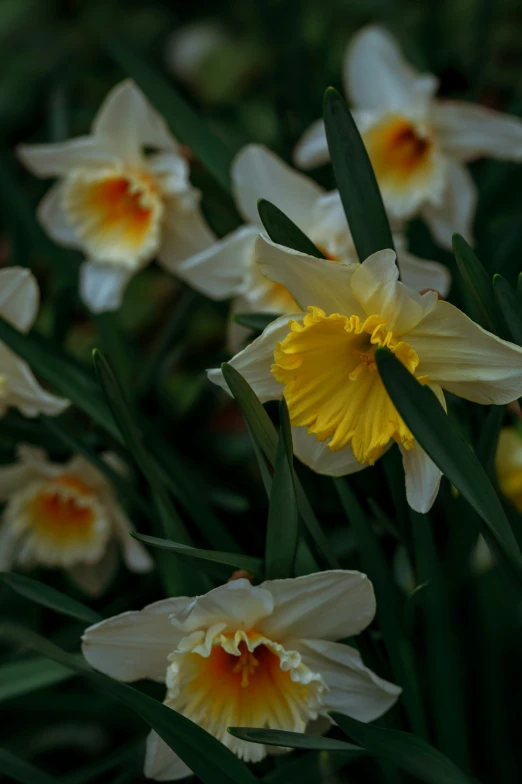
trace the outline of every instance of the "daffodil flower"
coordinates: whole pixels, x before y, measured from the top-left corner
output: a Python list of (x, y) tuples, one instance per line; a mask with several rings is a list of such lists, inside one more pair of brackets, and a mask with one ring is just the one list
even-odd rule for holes
[[(358, 634), (368, 626), (376, 613), (372, 583), (361, 572), (337, 570), (291, 579), (269, 580), (256, 587), (242, 577), (196, 598), (178, 597), (157, 602), (138, 612), (127, 612), (88, 628), (83, 637), (83, 655), (93, 667), (125, 683), (146, 678), (167, 684), (165, 704), (197, 723), (247, 762), (259, 762), (266, 754), (264, 746), (239, 740), (226, 732), (229, 726), (247, 726), (304, 732), (309, 724), (332, 709), (366, 722), (383, 715), (394, 703), (402, 690), (366, 669), (356, 649), (334, 641)], [(161, 781), (185, 778), (191, 771), (153, 731), (149, 736), (145, 764), (145, 776)]]
[[(246, 224), (209, 247), (178, 265), (177, 274), (202, 293), (213, 299), (235, 298), (232, 308), (233, 312), (293, 313), (298, 307), (286, 287), (268, 280), (255, 265), (255, 241), (263, 227), (257, 208), (258, 198), (264, 198), (278, 206), (323, 252), (330, 260), (343, 263), (353, 263), (358, 261), (354, 244), (347, 223), (338, 192), (325, 193), (314, 181), (291, 168), (265, 147), (252, 144), (243, 148), (234, 159), (231, 172), (236, 204)], [(399, 263), (403, 280), (417, 290), (435, 289), (445, 298), (450, 287), (450, 273), (444, 265), (420, 259), (407, 252), (404, 237), (396, 231), (395, 241), (399, 251)]]
[(190, 185), (188, 165), (179, 145), (170, 133), (165, 123), (132, 81), (127, 80), (115, 87), (107, 96), (94, 120), (90, 134), (58, 144), (22, 145), (17, 149), (21, 160), (37, 176), (59, 178), (38, 207), (38, 219), (55, 242), (83, 251), (86, 256), (80, 275), (80, 294), (93, 312), (118, 309), (125, 287), (131, 276), (156, 258), (167, 271), (174, 272), (179, 261), (197, 252), (214, 241), (215, 237), (204, 221), (199, 208), (200, 193)]
[[(18, 450), (18, 460), (14, 464), (0, 467), (0, 500), (6, 504), (0, 524), (0, 570), (40, 566), (64, 569), (83, 591), (93, 596), (101, 594), (107, 587), (117, 571), (119, 549), (128, 568), (137, 573), (149, 571), (154, 565), (145, 548), (130, 536), (131, 523), (119, 505), (112, 488), (103, 475), (81, 457), (75, 457), (65, 464), (57, 464), (50, 461), (43, 450), (21, 444)], [(114, 455), (108, 454), (103, 457), (116, 469), (121, 471), (121, 467)]]
[(500, 432), (495, 461), (495, 465), (499, 486), (503, 494), (509, 498), (518, 511), (522, 514), (522, 435), (516, 427), (505, 427)]
[[(404, 59), (393, 37), (381, 27), (370, 26), (359, 32), (352, 41), (346, 53), (343, 74), (346, 93), (370, 157), (390, 218), (403, 220), (419, 214), (425, 219), (438, 243), (451, 248), (452, 233), (458, 232), (470, 239), (477, 195), (476, 186), (463, 163), (485, 156), (502, 160), (522, 161), (522, 122), (518, 119), (478, 105), (462, 101), (435, 99), (438, 83), (436, 76), (415, 71)], [(328, 160), (329, 156), (323, 121), (316, 121), (304, 135), (296, 147), (294, 159), (297, 165), (304, 168), (320, 165)]]
[[(229, 362), (247, 379), (262, 402), (285, 396), (293, 429), (294, 451), (302, 461), (320, 473), (336, 476), (351, 473), (374, 463), (393, 442), (398, 443), (403, 456), (408, 502), (413, 509), (426, 513), (437, 495), (441, 473), (421, 448), (391, 402), (375, 365), (375, 348), (385, 345), (422, 384), (428, 384), (444, 406), (444, 390), (480, 404), (505, 404), (522, 395), (522, 349), (487, 332), (448, 302), (440, 301), (434, 292), (419, 294), (399, 281), (394, 251), (379, 251), (358, 265), (333, 264), (278, 245), (261, 236), (257, 240), (257, 261), (264, 276), (287, 287), (304, 312), (278, 318), (267, 327), (262, 335)], [(227, 390), (221, 370), (210, 370), (210, 379)]]
[[(0, 416), (4, 416), (9, 407), (15, 407), (27, 417), (34, 417), (43, 414), (54, 416), (63, 412), (69, 406), (69, 401), (55, 396), (45, 391), (38, 383), (26, 362), (13, 353), (4, 343), (0, 343)], [(37, 281), (28, 269), (17, 267), (11, 267), (0, 271), (0, 316), (21, 332), (28, 332), (36, 319), (39, 303), (39, 291)]]

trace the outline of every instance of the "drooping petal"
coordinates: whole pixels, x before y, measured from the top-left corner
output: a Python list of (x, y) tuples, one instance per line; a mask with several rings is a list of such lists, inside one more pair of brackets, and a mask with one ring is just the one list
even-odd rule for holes
[(143, 610), (126, 612), (87, 628), (82, 637), (82, 652), (87, 661), (96, 669), (121, 681), (128, 682), (146, 678), (164, 683), (168, 662), (168, 656), (176, 647), (182, 635), (170, 624), (169, 615), (178, 612), (194, 600), (185, 596), (162, 600), (147, 606)]
[(203, 628), (207, 628), (215, 624), (224, 624), (223, 630), (232, 630), (256, 628), (260, 620), (270, 614), (273, 608), (273, 602), (271, 594), (260, 586), (252, 586), (248, 580), (242, 578), (217, 587), (206, 594), (195, 598), (191, 604), (186, 606), (180, 606), (179, 610), (172, 615), (171, 622), (188, 632)]
[(69, 568), (68, 572), (71, 578), (83, 592), (94, 598), (102, 595), (107, 590), (117, 573), (119, 564), (118, 549), (114, 541), (110, 541), (107, 546), (104, 554), (98, 562), (94, 563), (77, 563)]
[(350, 281), (351, 291), (366, 315), (381, 315), (386, 321), (386, 328), (399, 335), (407, 334), (434, 306), (437, 300), (437, 294), (431, 291), (422, 295), (398, 281), (399, 272), (395, 260), (395, 253), (391, 250), (381, 250), (369, 257), (361, 264), (357, 265)]
[(485, 156), (501, 160), (522, 161), (522, 119), (502, 113), (480, 105), (461, 101), (444, 101), (434, 101), (431, 118), (438, 142), (444, 151), (454, 158), (463, 161), (468, 161)]
[(86, 168), (93, 166), (107, 165), (112, 162), (114, 155), (102, 140), (89, 136), (84, 136), (55, 144), (31, 145), (19, 145), (17, 149), (18, 156), (22, 162), (35, 176), (46, 177), (65, 176), (71, 169), (79, 167)]
[(420, 74), (411, 67), (404, 58), (393, 36), (383, 28), (376, 26), (369, 26), (362, 29), (351, 41), (346, 53), (343, 72), (346, 94), (357, 110), (377, 110), (383, 114), (390, 111), (407, 109), (418, 104), (427, 105), (437, 88), (438, 80), (430, 74)]
[(317, 167), (327, 163), (330, 157), (326, 136), (324, 121), (321, 119), (314, 122), (303, 135), (298, 142), (294, 150), (293, 157), (294, 163), (301, 168), (308, 169)]
[(355, 571), (332, 570), (291, 579), (269, 580), (260, 585), (273, 596), (274, 608), (272, 614), (261, 622), (259, 629), (270, 638), (285, 641), (285, 647), (290, 647), (285, 640), (301, 638), (329, 640), (336, 640), (358, 634), (370, 624), (375, 614), (375, 598), (372, 584), (365, 574)]
[(242, 287), (247, 269), (253, 264), (255, 240), (259, 233), (259, 229), (255, 226), (247, 225), (239, 228), (199, 253), (186, 259), (177, 265), (175, 269), (176, 275), (187, 282), (194, 288), (210, 298), (216, 300), (225, 299), (237, 294)]
[(477, 198), (477, 188), (470, 174), (464, 166), (454, 162), (449, 162), (447, 170), (447, 184), (440, 204), (426, 204), (422, 210), (422, 214), (436, 241), (444, 248), (452, 249), (452, 234), (458, 232), (470, 242), (472, 241), (472, 228)]
[(436, 262), (422, 259), (402, 249), (398, 254), (397, 260), (402, 280), (406, 286), (418, 292), (429, 290), (435, 290), (442, 298), (446, 298), (451, 286), (451, 274), (448, 268), (443, 264)]
[(428, 376), (431, 381), (448, 391), (477, 403), (499, 405), (513, 401), (522, 395), (522, 348), (499, 338), (480, 327), (457, 308), (448, 302), (438, 301), (435, 307), (415, 328), (408, 336), (409, 345), (419, 354), (418, 374)]
[(337, 451), (332, 451), (328, 445), (330, 439), (325, 442), (318, 441), (314, 435), (308, 435), (306, 427), (292, 427), (293, 450), (296, 457), (303, 463), (317, 473), (329, 476), (342, 476), (363, 470), (367, 465), (359, 462), (355, 457), (350, 446)]
[(147, 739), (144, 774), (147, 778), (159, 781), (170, 781), (182, 779), (190, 776), (192, 772), (188, 767), (181, 759), (159, 736), (155, 731), (151, 731)]
[(93, 135), (104, 140), (116, 155), (130, 164), (138, 164), (141, 160), (141, 147), (147, 146), (165, 150), (177, 151), (179, 146), (169, 130), (164, 120), (152, 106), (132, 80), (127, 79), (114, 87), (107, 95), (94, 120), (92, 127)]
[(359, 265), (333, 263), (325, 259), (319, 259), (272, 242), (267, 236), (260, 235), (256, 241), (256, 262), (263, 275), (273, 281), (281, 284), (291, 293), (295, 300), (303, 310), (313, 305), (319, 307), (328, 314), (336, 313), (365, 316), (356, 299), (351, 295), (350, 281)]
[(121, 545), (123, 559), (129, 570), (139, 574), (147, 573), (154, 568), (154, 561), (143, 544), (132, 537), (130, 533), (134, 529), (127, 516), (113, 497), (109, 501), (111, 510), (111, 514), (114, 527), (114, 531)]
[(80, 268), (80, 275), (79, 288), (81, 298), (93, 313), (98, 313), (116, 310), (121, 306), (126, 287), (133, 274), (131, 270), (111, 265), (106, 265), (93, 261), (85, 261)]
[(69, 221), (63, 208), (64, 190), (64, 183), (58, 182), (51, 187), (38, 206), (37, 211), (37, 218), (46, 231), (49, 236), (59, 244), (74, 248), (80, 249), (82, 246), (73, 227)]
[(28, 269), (19, 267), (11, 267), (0, 271), (0, 315), (20, 331), (27, 332), (31, 327), (36, 317), (39, 303), (39, 290), (37, 282), (33, 274)]
[[(274, 360), (274, 350), (277, 344), (285, 338), (289, 331), (289, 321), (302, 319), (304, 314), (300, 313), (288, 316), (282, 316), (268, 325), (260, 336), (234, 357), (229, 362), (250, 384), (262, 403), (282, 397), (283, 385), (275, 379), (271, 371), (271, 367)], [(221, 369), (212, 369), (207, 371), (208, 379), (230, 394), (228, 386), (223, 376)]]
[(315, 639), (300, 639), (289, 643), (291, 647), (301, 653), (304, 663), (314, 671), (320, 673), (329, 689), (324, 698), (325, 709), (342, 713), (363, 722), (369, 722), (381, 716), (394, 705), (401, 693), (401, 688), (379, 677), (363, 664), (360, 654), (354, 648), (342, 644)]
[(177, 274), (177, 269), (180, 262), (204, 251), (216, 243), (216, 236), (206, 222), (199, 208), (199, 199), (197, 194), (191, 205), (180, 209), (175, 198), (166, 203), (161, 244), (158, 253), (158, 262), (170, 273)]
[(294, 170), (273, 153), (261, 145), (251, 144), (244, 147), (236, 156), (232, 165), (232, 179), (236, 203), (244, 219), (261, 227), (262, 226), (257, 207), (258, 199), (263, 198), (273, 203), (304, 231), (308, 228), (314, 204), (323, 191), (313, 180)]
[(38, 383), (26, 362), (18, 357), (4, 345), (0, 343), (0, 376), (5, 376), (5, 395), (0, 397), (0, 415), (4, 413), (8, 407), (14, 406), (23, 414), (28, 417), (34, 417), (41, 413), (50, 416), (54, 416), (60, 414), (70, 405), (69, 401), (46, 392)]
[(407, 450), (400, 446), (405, 474), (406, 495), (409, 506), (415, 511), (421, 514), (426, 514), (431, 508), (438, 494), (442, 473), (417, 442), (412, 449)]

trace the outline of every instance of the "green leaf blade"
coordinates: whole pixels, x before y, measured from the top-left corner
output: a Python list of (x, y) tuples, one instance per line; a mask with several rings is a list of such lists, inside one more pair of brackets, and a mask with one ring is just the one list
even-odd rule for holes
[(276, 206), (267, 200), (263, 199), (258, 199), (258, 211), (262, 222), (271, 240), (278, 244), (301, 252), (314, 257), (325, 259), (324, 255), (300, 228)]
[(511, 340), (518, 345), (522, 347), (522, 303), (517, 293), (508, 282), (505, 278), (498, 274), (493, 277), (493, 285), (494, 295), (499, 308), (503, 315), (510, 333)]
[(24, 575), (2, 571), (0, 575), (0, 581), (17, 593), (27, 599), (63, 615), (69, 616), (79, 621), (91, 624), (99, 622), (103, 618), (97, 613), (78, 601), (73, 599), (52, 587)]
[(353, 744), (327, 737), (302, 733), (278, 730), (255, 728), (232, 727), (228, 729), (230, 734), (245, 741), (287, 748), (329, 751), (338, 751), (359, 757), (367, 755), (367, 751), (361, 747)]
[(490, 277), (470, 246), (462, 236), (456, 233), (453, 236), (453, 249), (458, 268), (463, 280), (475, 303), (480, 316), (482, 325), (501, 337), (505, 337), (505, 329), (501, 315), (498, 310), (497, 302)]

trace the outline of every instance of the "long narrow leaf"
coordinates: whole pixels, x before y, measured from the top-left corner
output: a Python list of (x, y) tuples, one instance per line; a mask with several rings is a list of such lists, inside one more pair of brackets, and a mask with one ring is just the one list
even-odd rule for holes
[(249, 329), (261, 332), (273, 321), (278, 317), (278, 314), (252, 313), (238, 313), (233, 315), (233, 319), (236, 323)]
[(522, 303), (520, 298), (515, 290), (508, 282), (505, 278), (498, 274), (493, 277), (493, 287), (495, 298), (507, 324), (510, 334), (511, 339), (518, 345), (522, 346)]
[(364, 748), (347, 742), (317, 735), (269, 729), (232, 727), (228, 730), (233, 736), (249, 742), (261, 743), (278, 747), (331, 751), (339, 751), (358, 756), (366, 756), (367, 752)]
[(299, 227), (276, 206), (267, 200), (263, 199), (258, 199), (258, 211), (262, 222), (269, 236), (273, 242), (318, 258), (326, 258), (323, 254)]
[(52, 777), (38, 769), (38, 768), (13, 754), (6, 749), (0, 748), (0, 773), (9, 777), (13, 780), (22, 784), (58, 784), (59, 779)]
[(361, 262), (373, 253), (386, 248), (394, 248), (393, 238), (375, 175), (368, 154), (356, 125), (345, 101), (335, 89), (327, 88), (324, 99), (324, 118), (328, 145), (335, 177), (354, 243)]
[(29, 600), (46, 607), (56, 612), (73, 618), (79, 621), (92, 624), (102, 620), (100, 615), (88, 607), (53, 588), (43, 583), (20, 574), (5, 572), (0, 572), (0, 581), (6, 585), (18, 594)]
[(54, 685), (69, 679), (74, 675), (69, 668), (42, 657), (33, 657), (18, 661), (6, 663), (0, 666), (0, 702), (27, 694), (39, 689)]
[(470, 246), (462, 236), (456, 233), (453, 237), (453, 249), (458, 268), (463, 280), (475, 303), (479, 312), (482, 325), (490, 329), (501, 337), (505, 337), (505, 328), (498, 310), (497, 302), (494, 294), (492, 282), (490, 277)]

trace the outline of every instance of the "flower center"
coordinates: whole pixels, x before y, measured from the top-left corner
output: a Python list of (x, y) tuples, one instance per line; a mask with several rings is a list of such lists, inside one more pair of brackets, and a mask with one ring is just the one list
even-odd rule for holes
[(94, 520), (94, 514), (91, 504), (91, 490), (80, 480), (74, 476), (64, 475), (53, 480), (48, 486), (44, 487), (29, 501), (28, 510), (34, 528), (45, 533), (48, 537), (59, 540), (65, 537), (83, 538), (89, 536)]
[(319, 441), (331, 439), (328, 446), (334, 452), (350, 444), (357, 461), (372, 464), (381, 456), (391, 439), (410, 449), (414, 444), (413, 436), (391, 402), (377, 370), (374, 353), (377, 346), (387, 346), (413, 374), (420, 361), (415, 351), (405, 342), (396, 338), (386, 327), (385, 319), (378, 315), (369, 316), (363, 322), (358, 316), (328, 315), (318, 307), (311, 307), (302, 324), (293, 320), (289, 325), (290, 331), (286, 338), (275, 347), (272, 373), (285, 387), (284, 392), (292, 424), (298, 426), (306, 426), (310, 435), (314, 434)]
[(317, 717), (326, 687), (320, 676), (310, 671), (302, 662), (299, 653), (289, 651), (255, 631), (238, 631), (234, 634), (214, 633), (197, 632), (182, 640), (177, 650), (169, 658), (166, 704), (179, 711), (214, 735), (246, 761), (257, 761), (264, 756), (263, 747), (235, 739), (226, 731), (229, 726), (252, 726), (303, 732), (309, 720)]
[(121, 265), (133, 269), (150, 260), (158, 250), (160, 235), (160, 223), (163, 212), (163, 203), (155, 180), (144, 171), (119, 171), (111, 169), (99, 171), (76, 171), (66, 180), (64, 194), (64, 208), (68, 219), (89, 256), (101, 262)]

